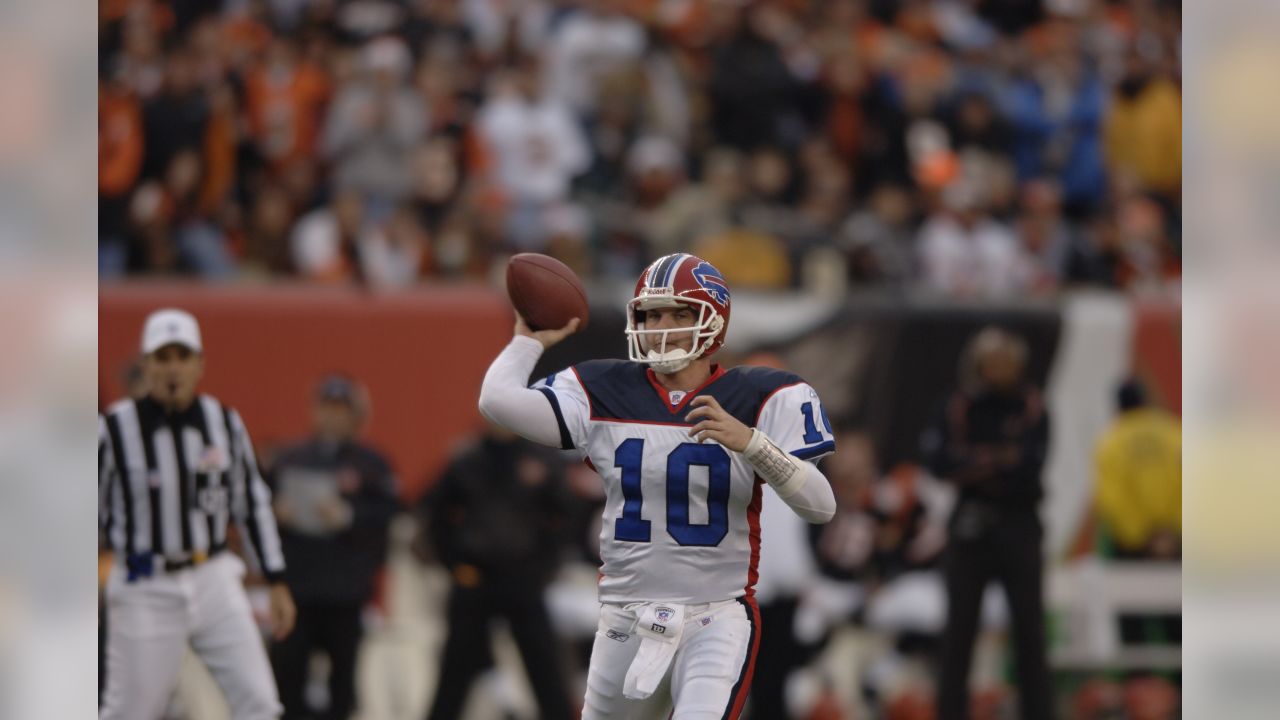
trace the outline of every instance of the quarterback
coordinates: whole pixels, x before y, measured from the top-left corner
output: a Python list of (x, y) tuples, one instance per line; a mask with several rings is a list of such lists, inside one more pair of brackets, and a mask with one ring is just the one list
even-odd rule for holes
[(761, 533), (759, 518), (765, 484), (808, 522), (826, 523), (836, 510), (832, 489), (813, 461), (834, 451), (834, 437), (815, 391), (798, 376), (771, 369), (751, 367), (722, 368), (711, 359), (724, 342), (730, 317), (730, 291), (721, 274), (707, 261), (680, 252), (658, 259), (643, 271), (626, 311), (630, 361), (598, 360), (581, 363), (527, 386), (532, 369), (544, 350), (576, 330), (577, 319), (557, 330), (532, 331), (518, 316), (513, 338), (488, 369), (479, 399), (480, 411), (490, 420), (536, 442), (580, 453), (608, 488), (601, 534), (600, 618), (592, 652), (582, 717), (692, 720), (737, 718), (745, 702), (759, 641), (759, 615), (754, 598)]

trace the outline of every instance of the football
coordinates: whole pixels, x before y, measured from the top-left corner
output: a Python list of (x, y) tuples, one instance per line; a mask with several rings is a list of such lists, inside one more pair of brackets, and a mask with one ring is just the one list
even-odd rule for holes
[(588, 303), (583, 285), (575, 273), (562, 262), (546, 255), (534, 253), (521, 253), (512, 257), (507, 265), (506, 280), (507, 292), (513, 306), (533, 330), (559, 329), (575, 317), (581, 318), (578, 331), (586, 327), (589, 317)]

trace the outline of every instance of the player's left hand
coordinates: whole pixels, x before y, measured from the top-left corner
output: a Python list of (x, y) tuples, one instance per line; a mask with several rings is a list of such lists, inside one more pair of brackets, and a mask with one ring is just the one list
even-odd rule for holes
[(751, 438), (752, 430), (723, 409), (715, 399), (708, 395), (700, 395), (692, 400), (690, 404), (694, 409), (685, 416), (688, 421), (700, 420), (690, 430), (688, 434), (698, 442), (713, 440), (735, 452), (744, 452)]
[(283, 582), (270, 585), (269, 596), (269, 611), (272, 627), (273, 636), (277, 641), (282, 640), (292, 632), (296, 619), (296, 607), (287, 586)]

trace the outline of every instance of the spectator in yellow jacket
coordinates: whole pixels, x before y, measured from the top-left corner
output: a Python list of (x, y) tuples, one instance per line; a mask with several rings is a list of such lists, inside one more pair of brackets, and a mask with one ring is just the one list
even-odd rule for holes
[(1181, 422), (1169, 412), (1151, 405), (1141, 384), (1133, 379), (1122, 384), (1117, 394), (1119, 415), (1101, 438), (1096, 449), (1096, 507), (1100, 520), (1119, 557), (1174, 558), (1180, 556), (1181, 514)]
[(1104, 143), (1107, 165), (1112, 172), (1125, 171), (1135, 175), (1146, 188), (1172, 198), (1176, 196), (1181, 186), (1181, 165), (1182, 159), (1181, 90), (1171, 79), (1154, 74), (1139, 60), (1131, 60), (1126, 74), (1118, 85), (1104, 124)]

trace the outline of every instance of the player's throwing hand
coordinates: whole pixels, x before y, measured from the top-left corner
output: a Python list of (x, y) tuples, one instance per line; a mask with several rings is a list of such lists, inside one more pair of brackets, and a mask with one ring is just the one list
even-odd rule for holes
[(689, 435), (699, 442), (713, 440), (735, 452), (743, 452), (750, 441), (752, 434), (751, 429), (724, 410), (714, 397), (707, 395), (702, 395), (693, 399), (690, 404), (695, 408), (686, 415), (686, 420), (703, 419), (690, 429)]
[(522, 316), (517, 313), (514, 334), (538, 339), (545, 348), (549, 348), (577, 330), (581, 320), (576, 317), (569, 321), (563, 328), (557, 329), (534, 331), (530, 328)]

